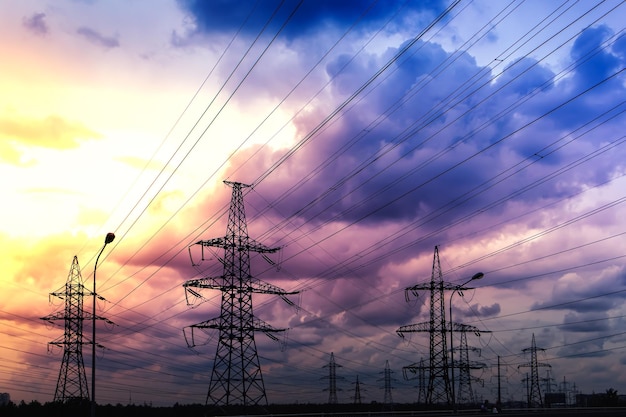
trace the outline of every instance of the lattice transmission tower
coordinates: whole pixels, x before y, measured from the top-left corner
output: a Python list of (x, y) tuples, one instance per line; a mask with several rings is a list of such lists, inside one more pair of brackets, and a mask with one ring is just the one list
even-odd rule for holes
[[(426, 402), (427, 394), (426, 396), (427, 384), (426, 372), (428, 369), (423, 358), (420, 358), (418, 365), (417, 372), (418, 378), (417, 376), (418, 382), (418, 398), (417, 402), (421, 404)], [(403, 373), (405, 372), (403, 368)]]
[(358, 375), (357, 374), (355, 385), (355, 390), (353, 400), (355, 405), (356, 404), (362, 404), (361, 391), (361, 383), (360, 383)]
[[(322, 379), (328, 379), (329, 383), (329, 387), (323, 390), (329, 392), (328, 404), (337, 404), (338, 402), (337, 392), (342, 390), (337, 388), (337, 380), (336, 369), (339, 367), (343, 367), (335, 362), (334, 354), (335, 353), (331, 352), (330, 360), (328, 364), (323, 367), (328, 368), (329, 372), (328, 376)], [(344, 378), (338, 377), (342, 380)]]
[(417, 391), (418, 389), (417, 399), (416, 403), (421, 404), (425, 404), (427, 399), (428, 379), (426, 375), (430, 368), (425, 362), (424, 358), (420, 358), (420, 361), (404, 367), (402, 368), (403, 376), (404, 380), (413, 380), (417, 379)]
[(392, 376), (391, 376), (393, 372), (390, 368), (388, 359), (387, 359), (383, 373), (383, 377), (382, 379), (384, 383), (384, 396), (383, 405), (390, 405), (393, 403), (392, 394), (392, 390), (393, 388), (391, 383), (392, 381)]
[(64, 320), (64, 333), (61, 338), (48, 344), (64, 348), (63, 358), (55, 390), (54, 401), (66, 402), (83, 401), (89, 401), (89, 393), (84, 365), (82, 350), (83, 344), (83, 322), (93, 318), (91, 314), (85, 315), (83, 307), (83, 298), (93, 294), (84, 287), (77, 256), (75, 255), (64, 287), (55, 292), (49, 294), (64, 301), (64, 310), (41, 318), (43, 320), (53, 323), (58, 320)]
[(223, 272), (221, 276), (189, 280), (183, 284), (187, 295), (201, 296), (194, 288), (221, 290), (221, 308), (219, 316), (191, 326), (191, 346), (195, 346), (194, 330), (199, 329), (211, 329), (219, 331), (217, 346), (206, 403), (217, 406), (240, 405), (248, 406), (267, 405), (267, 398), (255, 341), (255, 332), (260, 331), (274, 340), (279, 341), (275, 334), (287, 330), (274, 328), (253, 315), (252, 293), (278, 295), (290, 305), (295, 305), (285, 296), (298, 293), (298, 291), (289, 292), (255, 278), (251, 275), (250, 260), (250, 252), (264, 254), (277, 252), (280, 248), (270, 248), (249, 237), (247, 227), (242, 189), (250, 186), (243, 183), (224, 181), (232, 190), (226, 236), (196, 242), (203, 247), (216, 247), (224, 250), (224, 255), (220, 260), (223, 265)]
[(473, 404), (477, 403), (471, 384), (472, 381), (483, 382), (479, 379), (471, 376), (471, 370), (482, 369), (488, 367), (485, 363), (469, 360), (469, 351), (478, 352), (480, 355), (480, 349), (475, 347), (469, 346), (467, 342), (467, 332), (474, 332), (473, 326), (455, 323), (458, 327), (453, 331), (456, 333), (461, 333), (459, 349), (460, 353), (460, 360), (455, 363), (455, 368), (459, 368), (458, 391), (457, 389), (456, 400), (458, 404)]
[[(446, 321), (444, 293), (446, 286), (443, 280), (437, 245), (434, 251), (431, 279), (430, 283), (417, 285), (406, 289), (405, 294), (408, 302), (411, 294), (417, 298), (418, 290), (430, 290), (430, 321), (417, 324), (413, 324), (400, 327), (396, 332), (403, 338), (405, 333), (420, 332), (429, 332), (429, 349), (428, 382), (426, 393), (426, 404), (451, 403), (452, 395), (449, 374), (447, 335), (448, 330)], [(411, 364), (405, 369), (416, 374), (420, 370)]]
[(550, 369), (546, 369), (546, 377), (544, 378), (540, 378), (540, 382), (542, 382), (545, 388), (545, 394), (547, 395), (553, 393), (552, 388), (557, 386), (554, 379), (551, 375), (551, 373)]
[(539, 377), (539, 367), (551, 367), (551, 365), (544, 363), (539, 363), (537, 359), (537, 352), (546, 350), (536, 346), (535, 337), (533, 332), (531, 347), (521, 350), (525, 353), (530, 352), (531, 358), (530, 362), (518, 366), (518, 369), (522, 367), (530, 367), (531, 372), (527, 386), (529, 386), (527, 394), (527, 399), (528, 407), (543, 407), (543, 401), (540, 388)]
[[(428, 284), (419, 284), (405, 289), (405, 296), (408, 303), (412, 297), (418, 297), (418, 290), (428, 290), (430, 294), (430, 320), (426, 322), (402, 326), (396, 331), (399, 336), (404, 337), (406, 333), (429, 333), (429, 362), (425, 369), (421, 363), (407, 366), (403, 368), (403, 374), (408, 380), (408, 372), (415, 374), (420, 374), (420, 372), (428, 371), (425, 404), (452, 404), (454, 399), (450, 377), (451, 369), (448, 358), (448, 344), (447, 340), (449, 327), (446, 321), (445, 304), (445, 291), (456, 291), (460, 292), (471, 288), (444, 282), (439, 256), (438, 247), (435, 246), (433, 259), (431, 279)], [(479, 334), (480, 330), (472, 326), (453, 323), (454, 330), (471, 331)]]

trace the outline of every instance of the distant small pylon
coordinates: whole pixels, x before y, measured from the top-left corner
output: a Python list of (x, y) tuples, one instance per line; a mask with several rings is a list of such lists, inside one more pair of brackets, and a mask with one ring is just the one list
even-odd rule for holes
[(530, 382), (527, 394), (527, 399), (528, 407), (543, 407), (543, 400), (541, 394), (539, 380), (539, 374), (538, 367), (551, 367), (551, 365), (544, 363), (539, 363), (537, 360), (537, 351), (540, 350), (542, 351), (546, 349), (537, 348), (534, 333), (532, 334), (532, 343), (530, 348), (523, 349), (523, 353), (530, 352), (531, 356), (531, 362), (519, 365), (518, 369), (522, 367), (531, 367), (530, 381), (526, 383)]
[(354, 404), (361, 404), (361, 389), (358, 375), (357, 374), (355, 385)]
[(337, 388), (337, 383), (336, 368), (342, 366), (337, 364), (336, 364), (333, 351), (331, 355), (329, 363), (323, 367), (330, 369), (327, 377), (323, 377), (329, 380), (329, 388), (324, 390), (329, 392), (328, 404), (337, 404), (338, 402), (337, 391), (342, 390)]
[(426, 374), (426, 367), (424, 359), (420, 358), (418, 369), (418, 403), (425, 403), (426, 399), (426, 391), (427, 387)]
[(458, 324), (456, 329), (460, 335), (460, 345), (458, 349), (460, 352), (460, 360), (454, 364), (459, 370), (459, 374), (456, 404), (476, 404), (476, 399), (471, 384), (472, 380), (479, 382), (483, 382), (478, 378), (473, 378), (469, 370), (476, 369), (482, 369), (487, 367), (487, 364), (469, 360), (469, 351), (481, 352), (479, 348), (471, 347), (467, 344), (467, 330), (473, 331), (473, 326)]
[(392, 394), (392, 389), (391, 383), (392, 379), (391, 375), (394, 371), (391, 371), (388, 359), (385, 364), (385, 368), (383, 372), (384, 390), (384, 398), (383, 403), (386, 405), (390, 405), (393, 403)]

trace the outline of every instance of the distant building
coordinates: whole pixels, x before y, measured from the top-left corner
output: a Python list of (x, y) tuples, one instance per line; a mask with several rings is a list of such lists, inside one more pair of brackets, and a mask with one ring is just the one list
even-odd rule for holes
[(566, 406), (566, 393), (555, 392), (557, 393), (546, 393), (544, 397), (544, 404), (549, 408), (557, 408)]
[(9, 393), (0, 393), (0, 406), (5, 406), (9, 404), (11, 402)]
[(626, 396), (622, 395), (617, 395), (617, 391), (614, 391), (614, 395), (608, 395), (608, 393), (579, 394), (576, 395), (576, 407), (601, 407), (623, 405)]

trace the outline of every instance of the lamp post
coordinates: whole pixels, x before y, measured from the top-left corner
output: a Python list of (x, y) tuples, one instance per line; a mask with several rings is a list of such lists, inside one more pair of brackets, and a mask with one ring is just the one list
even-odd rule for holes
[(460, 285), (453, 287), (452, 292), (450, 296), (449, 313), (450, 326), (451, 364), (451, 379), (452, 403), (455, 413), (457, 409), (455, 395), (454, 367), (454, 350), (453, 337), (454, 323), (452, 319), (452, 299), (455, 293), (460, 292), (463, 288), (463, 286), (472, 281), (480, 279), (484, 277), (484, 273), (478, 272), (472, 276), (469, 280)]
[(115, 237), (114, 233), (107, 233), (104, 243), (95, 261), (93, 279), (93, 291), (92, 326), (92, 365), (91, 376), (92, 382), (91, 417), (95, 417), (96, 402), (95, 399), (95, 380), (96, 358), (96, 318), (97, 320), (96, 311), (96, 272), (99, 259), (106, 246), (113, 241)]

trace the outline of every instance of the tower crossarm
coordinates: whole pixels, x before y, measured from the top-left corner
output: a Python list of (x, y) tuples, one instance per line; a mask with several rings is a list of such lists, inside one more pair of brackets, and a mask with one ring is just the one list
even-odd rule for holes
[(266, 253), (274, 253), (280, 250), (280, 247), (276, 247), (272, 248), (254, 240), (254, 239), (247, 236), (233, 236), (234, 240), (227, 237), (221, 237), (198, 241), (196, 244), (198, 245), (210, 247), (216, 247), (224, 249), (228, 249), (234, 246), (240, 251), (244, 250), (249, 252)]
[[(295, 303), (285, 296), (299, 294), (301, 291), (286, 291), (276, 286), (258, 279), (252, 278), (250, 280), (243, 282), (241, 290), (244, 291), (256, 293), (278, 295), (288, 304), (295, 307)], [(213, 289), (222, 291), (237, 290), (238, 288), (236, 284), (226, 285), (226, 280), (222, 277), (204, 277), (206, 278), (188, 280), (183, 285), (187, 292), (191, 293), (194, 296), (199, 298), (203, 297), (198, 292), (192, 289), (193, 288)]]
[(474, 326), (469, 325), (460, 323), (453, 322), (455, 323), (452, 323), (453, 328), (453, 332), (458, 333), (466, 333), (471, 332), (478, 336), (482, 333), (491, 333), (491, 331), (485, 330), (481, 330)]
[(289, 305), (293, 307), (299, 308), (296, 304), (287, 297), (287, 295), (292, 295), (299, 294), (301, 291), (287, 291), (280, 288), (276, 286), (258, 279), (252, 278), (248, 283), (249, 285), (248, 290), (255, 293), (269, 294), (278, 295), (282, 299)]
[(429, 283), (425, 283), (423, 284), (419, 284), (409, 287), (405, 288), (405, 291), (413, 291), (424, 290), (428, 290), (433, 286)]
[(109, 319), (98, 315), (94, 316), (91, 312), (85, 312), (84, 315), (84, 320), (101, 320), (110, 325), (115, 325), (115, 322), (114, 322)]
[(435, 331), (433, 330), (430, 322), (422, 322), (422, 323), (406, 325), (399, 327), (396, 331), (399, 337), (404, 337), (404, 333), (427, 332)]
[(551, 365), (550, 364), (544, 363), (539, 362), (533, 365), (533, 363), (531, 362), (527, 362), (529, 363), (526, 363), (518, 365), (518, 369), (522, 367), (530, 367), (532, 368), (533, 366), (542, 367), (550, 367), (551, 369)]
[[(54, 325), (54, 321), (61, 320), (92, 320), (94, 315), (90, 312), (83, 312), (83, 317), (78, 318), (69, 316), (64, 312), (59, 312), (40, 318), (40, 319), (48, 322)], [(108, 319), (101, 316), (96, 316), (95, 319), (98, 320), (102, 320), (111, 325), (115, 324), (114, 322)]]
[[(86, 289), (81, 285), (80, 290), (78, 291), (74, 291), (74, 296), (79, 295), (83, 296), (84, 297), (88, 297), (93, 296), (93, 292)], [(64, 299), (69, 298), (68, 294), (60, 292), (53, 292), (48, 295), (53, 296), (54, 296), (60, 299)], [(106, 299), (100, 295), (96, 294), (96, 298), (102, 301), (106, 301)]]
[(216, 317), (199, 323), (194, 324), (188, 327), (197, 328), (205, 328), (222, 330), (221, 321), (220, 317)]
[[(424, 372), (429, 370), (430, 366), (423, 363), (413, 363), (413, 364), (402, 367), (403, 375), (404, 380), (411, 380), (419, 378), (420, 371)], [(409, 375), (409, 373), (413, 374), (416, 376)]]
[(429, 366), (422, 363), (414, 363), (410, 365), (408, 365), (403, 367), (403, 370), (407, 370), (413, 372), (415, 372), (421, 369), (425, 369), (425, 370), (429, 369)]
[(442, 282), (438, 284), (433, 282), (428, 283), (420, 284), (405, 288), (405, 297), (408, 302), (411, 298), (411, 296), (417, 298), (419, 294), (419, 291), (430, 291), (435, 290), (454, 291), (458, 291), (461, 295), (463, 291), (468, 290), (475, 289), (472, 287), (467, 287), (458, 285), (451, 283)]
[(253, 331), (260, 331), (266, 334), (271, 340), (280, 341), (273, 333), (278, 333), (287, 331), (289, 329), (281, 329), (275, 328), (264, 321), (255, 317)]
[(430, 283), (428, 284), (420, 284), (405, 288), (405, 298), (407, 302), (413, 297), (417, 298), (419, 295), (419, 291), (431, 290), (432, 284)]
[(59, 346), (57, 347), (69, 346), (87, 344), (92, 344), (89, 342), (78, 341), (74, 342), (74, 341), (71, 342), (59, 339), (48, 343), (50, 345)]
[[(395, 331), (400, 337), (404, 337), (404, 333), (425, 332), (435, 331), (431, 327), (431, 322), (421, 322), (423, 323), (413, 324), (402, 326)], [(489, 331), (481, 330), (474, 326), (469, 325), (460, 323), (453, 323), (453, 332), (471, 332), (479, 335), (482, 333), (492, 333)]]
[(536, 346), (534, 347), (522, 349), (523, 354), (524, 353), (529, 353), (527, 352), (533, 353), (531, 352), (545, 351), (545, 349), (541, 348), (537, 348)]
[(39, 318), (52, 324), (54, 324), (54, 321), (57, 320), (63, 320), (67, 317), (66, 316), (64, 312), (60, 312), (53, 314), (43, 317)]
[[(229, 289), (229, 286), (224, 286), (224, 277), (206, 277), (204, 278), (188, 280), (182, 286), (189, 291), (189, 287), (200, 288), (221, 290), (225, 290)], [(193, 295), (199, 296), (199, 294), (192, 292)]]
[(463, 291), (475, 289), (474, 287), (466, 287), (461, 285), (457, 285), (452, 283), (445, 283), (444, 281), (443, 286), (443, 290)]
[[(255, 318), (251, 324), (252, 325), (244, 326), (239, 330), (252, 331), (260, 331), (264, 333), (269, 337), (274, 340), (278, 341), (279, 339), (271, 333), (275, 333), (284, 332), (288, 329), (279, 329), (275, 328), (264, 321), (260, 319)], [(216, 317), (190, 326), (188, 327), (197, 328), (210, 329), (214, 329), (224, 331), (229, 330), (228, 326), (224, 325), (223, 321), (220, 317)]]
[(480, 369), (484, 369), (488, 367), (485, 363), (476, 361), (470, 361), (466, 362), (464, 361), (460, 361), (455, 363), (455, 368), (463, 368), (476, 370)]
[(298, 290), (294, 291), (287, 291), (280, 288), (276, 286), (258, 279), (254, 278), (247, 282), (249, 285), (248, 290), (257, 293), (270, 294), (283, 296), (284, 295), (292, 295), (300, 293)]

